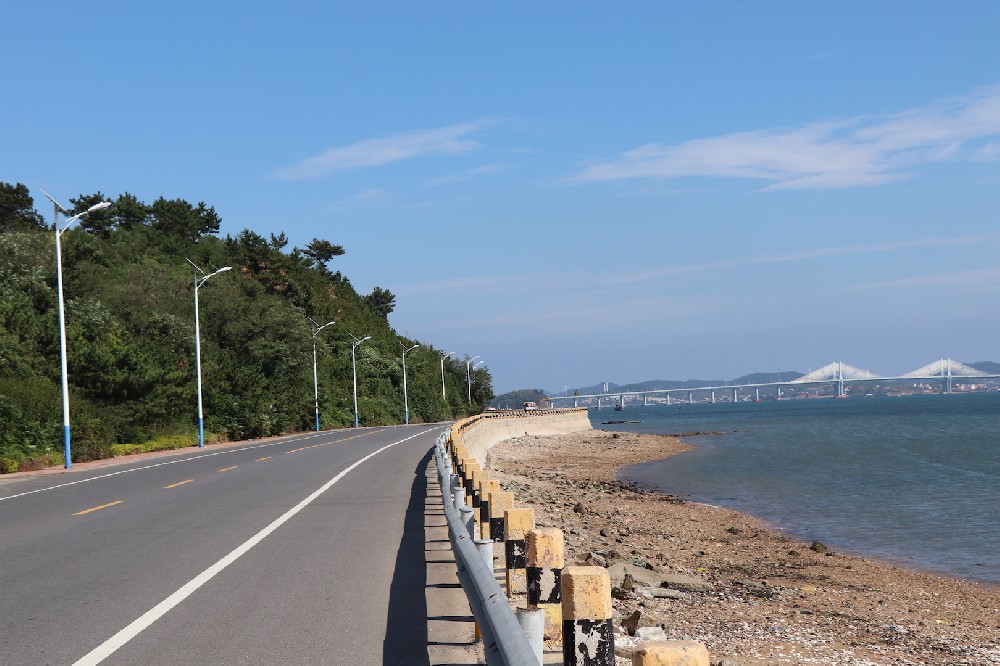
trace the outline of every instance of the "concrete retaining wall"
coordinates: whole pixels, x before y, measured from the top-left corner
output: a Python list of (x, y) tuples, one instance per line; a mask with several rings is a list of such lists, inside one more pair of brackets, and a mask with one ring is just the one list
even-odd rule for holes
[(490, 448), (499, 442), (516, 437), (527, 435), (543, 436), (579, 432), (593, 429), (586, 409), (555, 409), (532, 411), (509, 411), (481, 414), (458, 422), (452, 429), (453, 440), (464, 445), (471, 455), (477, 459), (482, 467), (486, 468), (487, 456)]

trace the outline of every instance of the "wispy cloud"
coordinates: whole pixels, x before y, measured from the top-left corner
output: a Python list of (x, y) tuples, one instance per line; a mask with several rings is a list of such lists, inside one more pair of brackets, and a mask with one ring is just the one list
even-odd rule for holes
[(835, 121), (811, 123), (797, 128), (782, 128), (736, 133), (671, 145), (647, 144), (625, 152), (615, 159), (596, 162), (576, 174), (572, 180), (577, 182), (703, 176), (754, 179), (772, 182), (766, 189), (824, 189), (876, 185), (908, 178), (916, 166), (938, 161), (992, 158), (996, 152), (985, 141), (1000, 135), (1000, 84), (977, 90), (968, 95), (886, 116), (864, 116)]
[(455, 155), (467, 153), (480, 148), (480, 144), (468, 136), (484, 128), (491, 121), (483, 120), (434, 129), (420, 130), (381, 138), (361, 140), (355, 143), (325, 151), (317, 155), (307, 158), (296, 164), (280, 168), (270, 177), (281, 180), (314, 180), (339, 172), (382, 166), (411, 158), (433, 155)]
[(1000, 242), (1000, 232), (977, 235), (921, 238), (863, 245), (849, 245), (814, 248), (781, 254), (741, 258), (723, 261), (661, 266), (630, 272), (603, 272), (599, 273), (554, 271), (523, 272), (497, 276), (473, 276), (429, 282), (401, 285), (398, 290), (408, 295), (445, 294), (451, 296), (464, 293), (490, 294), (507, 293), (529, 293), (540, 285), (547, 285), (551, 287), (585, 284), (616, 288), (626, 285), (633, 285), (665, 279), (716, 272), (726, 272), (749, 269), (758, 266), (803, 262), (826, 258), (932, 248), (971, 246)]
[(506, 171), (507, 167), (502, 164), (491, 164), (478, 167), (456, 174), (439, 177), (429, 180), (424, 183), (424, 187), (437, 187), (454, 183), (468, 180), (478, 176), (499, 173)]

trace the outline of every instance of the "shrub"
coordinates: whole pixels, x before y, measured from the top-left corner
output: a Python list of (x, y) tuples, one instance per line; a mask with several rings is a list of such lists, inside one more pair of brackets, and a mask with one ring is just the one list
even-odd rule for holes
[(5, 474), (17, 472), (19, 468), (19, 461), (13, 458), (7, 457), (0, 457), (0, 474)]
[(108, 448), (112, 457), (117, 457), (137, 454), (142, 452), (142, 447), (137, 444), (113, 444)]
[(150, 440), (143, 443), (139, 452), (148, 452), (168, 450), (172, 450), (194, 446), (197, 442), (197, 438), (192, 435), (165, 435)]

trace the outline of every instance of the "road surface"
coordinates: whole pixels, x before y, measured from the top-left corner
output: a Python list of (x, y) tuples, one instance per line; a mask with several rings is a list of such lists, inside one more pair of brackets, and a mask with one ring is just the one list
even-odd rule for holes
[(203, 450), (65, 473), (0, 479), (0, 662), (10, 665), (69, 664), (427, 664), (427, 618), (424, 596), (424, 511), (425, 469), (439, 425), (324, 432)]

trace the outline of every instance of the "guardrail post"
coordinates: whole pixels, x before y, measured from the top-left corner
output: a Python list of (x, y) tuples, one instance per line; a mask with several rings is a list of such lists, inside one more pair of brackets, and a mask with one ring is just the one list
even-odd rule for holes
[(453, 499), (452, 500), (453, 505), (457, 510), (464, 502), (464, 489), (462, 485), (462, 481), (460, 476), (456, 474), (451, 474), (450, 493)]
[(464, 504), (459, 507), (461, 521), (464, 526), (470, 538), (474, 538), (474, 510), (470, 507)]
[(529, 608), (538, 608), (544, 611), (545, 624), (544, 635), (547, 640), (558, 641), (562, 636), (562, 604), (561, 581), (562, 571), (565, 565), (564, 544), (564, 536), (562, 530), (555, 528), (537, 528), (528, 532), (526, 536), (526, 558), (527, 604)]
[(505, 541), (505, 512), (513, 508), (514, 499), (512, 492), (499, 491), (490, 494), (490, 538), (497, 542), (501, 542)]
[(527, 609), (517, 608), (515, 612), (518, 622), (525, 634), (538, 662), (539, 665), (543, 664), (545, 612), (540, 609)]
[(526, 566), (525, 555), (526, 545), (525, 540), (527, 532), (535, 527), (533, 508), (509, 509), (505, 514), (505, 559), (507, 590), (508, 597), (526, 592)]
[(610, 575), (605, 568), (597, 566), (570, 566), (563, 569), (561, 580), (563, 624), (563, 666), (615, 666)]
[(710, 666), (710, 654), (704, 645), (696, 641), (676, 641), (649, 641), (643, 642), (636, 646), (633, 652), (632, 659), (633, 666)]
[(494, 571), (494, 560), (493, 541), (490, 539), (475, 539), (475, 543), (476, 547), (490, 571)]

